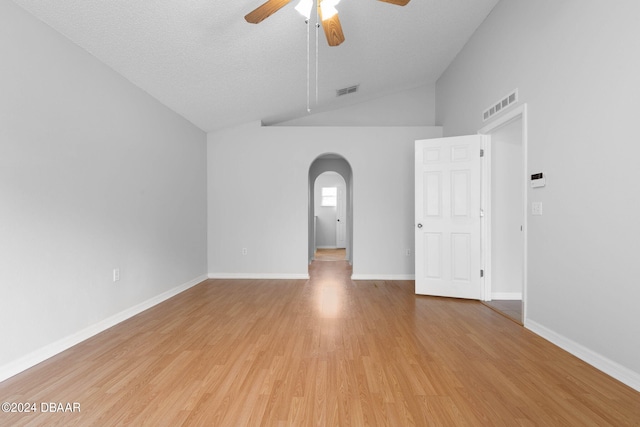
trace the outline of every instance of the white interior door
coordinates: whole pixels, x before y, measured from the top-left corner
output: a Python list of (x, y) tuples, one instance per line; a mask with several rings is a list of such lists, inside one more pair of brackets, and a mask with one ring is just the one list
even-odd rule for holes
[(344, 188), (338, 187), (337, 193), (336, 206), (336, 248), (346, 248), (346, 227), (347, 223), (346, 214), (346, 193)]
[(415, 207), (416, 211), (415, 245), (416, 267), (415, 293), (419, 294), (474, 299), (482, 299), (481, 262), (481, 155), (482, 135), (466, 136), (415, 141)]

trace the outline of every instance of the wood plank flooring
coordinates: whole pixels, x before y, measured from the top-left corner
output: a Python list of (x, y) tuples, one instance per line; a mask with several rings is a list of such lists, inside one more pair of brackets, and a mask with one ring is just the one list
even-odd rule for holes
[(522, 325), (523, 324), (522, 307), (522, 300), (494, 300), (492, 301), (485, 301), (482, 303), (491, 308), (509, 318)]
[[(640, 426), (640, 394), (577, 359), (478, 302), (415, 296), (412, 281), (351, 281), (348, 262), (313, 262), (310, 280), (209, 280), (0, 384), (0, 402), (34, 402), (39, 406), (36, 413), (0, 413), (0, 425), (85, 425), (308, 426)], [(78, 402), (81, 408), (79, 413), (40, 412), (41, 402)]]
[(336, 249), (317, 249), (314, 255), (314, 260), (319, 261), (341, 261), (346, 260), (346, 249), (342, 248), (338, 248)]

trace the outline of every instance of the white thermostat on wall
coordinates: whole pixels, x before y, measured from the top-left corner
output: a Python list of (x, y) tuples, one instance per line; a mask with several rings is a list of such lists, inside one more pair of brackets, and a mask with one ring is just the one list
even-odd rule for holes
[(542, 172), (540, 173), (532, 174), (531, 177), (531, 187), (534, 188), (544, 187), (545, 185), (545, 177), (543, 173)]

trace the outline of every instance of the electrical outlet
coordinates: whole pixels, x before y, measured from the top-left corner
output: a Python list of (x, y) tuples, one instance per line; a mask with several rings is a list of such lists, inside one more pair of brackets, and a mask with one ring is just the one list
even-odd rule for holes
[(113, 282), (116, 282), (120, 280), (120, 270), (119, 268), (115, 268), (114, 270), (113, 268)]
[(247, 255), (248, 253), (248, 249), (246, 248), (242, 248), (242, 255)]

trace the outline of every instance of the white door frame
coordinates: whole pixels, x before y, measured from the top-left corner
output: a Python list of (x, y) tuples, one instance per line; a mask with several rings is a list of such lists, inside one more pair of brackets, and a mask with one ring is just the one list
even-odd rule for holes
[[(522, 183), (523, 205), (523, 245), (522, 310), (522, 321), (524, 325), (527, 318), (527, 285), (528, 257), (527, 253), (528, 243), (528, 147), (527, 136), (528, 132), (527, 113), (527, 105), (524, 104), (499, 117), (479, 130), (477, 134), (490, 135), (503, 126), (517, 119), (522, 119), (522, 152), (523, 178)], [(484, 301), (491, 301), (491, 230), (491, 193), (489, 188), (491, 167), (489, 154), (483, 163), (482, 172), (482, 197), (481, 204), (484, 214), (482, 222), (482, 263), (485, 272), (482, 296)], [(490, 147), (484, 147), (486, 151)]]

